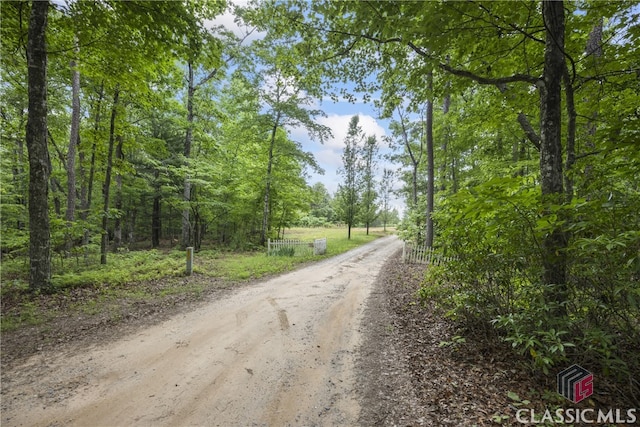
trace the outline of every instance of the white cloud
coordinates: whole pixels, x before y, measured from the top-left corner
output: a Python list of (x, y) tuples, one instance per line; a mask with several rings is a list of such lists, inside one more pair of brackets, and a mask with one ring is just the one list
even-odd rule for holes
[(327, 171), (334, 171), (341, 167), (342, 167), (342, 160), (341, 153), (334, 150), (328, 149), (323, 149), (314, 153), (317, 162)]
[(213, 20), (206, 20), (204, 25), (208, 28), (212, 28), (215, 26), (222, 26), (232, 32), (240, 39), (244, 39), (244, 44), (249, 44), (255, 40), (259, 40), (265, 37), (266, 33), (264, 32), (257, 31), (251, 27), (244, 25), (233, 12), (233, 6), (246, 6), (248, 2), (247, 0), (235, 0), (229, 3), (227, 10), (224, 14), (219, 15)]
[[(348, 131), (349, 123), (353, 115), (345, 115), (331, 114), (326, 117), (318, 119), (319, 123), (331, 128), (334, 137), (330, 139), (324, 144), (329, 147), (342, 150)], [(362, 128), (365, 135), (373, 135), (377, 137), (379, 143), (383, 142), (383, 136), (386, 135), (385, 129), (379, 124), (375, 118), (369, 115), (362, 114), (358, 114), (360, 118), (360, 125)]]

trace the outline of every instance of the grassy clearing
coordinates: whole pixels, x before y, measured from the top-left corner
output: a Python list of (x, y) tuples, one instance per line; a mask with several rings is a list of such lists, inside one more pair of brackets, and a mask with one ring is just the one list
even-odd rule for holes
[(267, 256), (265, 251), (239, 254), (231, 253), (219, 253), (213, 257), (205, 253), (197, 254), (194, 261), (194, 271), (212, 277), (216, 277), (234, 281), (260, 278), (268, 275), (281, 273), (294, 269), (297, 265), (311, 261), (323, 259), (340, 254), (391, 233), (376, 229), (371, 229), (368, 237), (363, 229), (352, 229), (352, 238), (348, 241), (346, 229), (338, 228), (292, 228), (285, 231), (284, 238), (311, 241), (318, 238), (327, 238), (327, 254), (320, 256)]
[[(28, 263), (25, 259), (3, 260), (0, 287), (2, 299), (1, 328), (3, 332), (17, 329), (21, 327), (42, 325), (53, 318), (62, 314), (80, 313), (86, 315), (106, 315), (115, 319), (123, 309), (123, 305), (144, 303), (188, 295), (197, 298), (206, 292), (208, 286), (220, 286), (220, 281), (231, 287), (235, 283), (290, 271), (303, 263), (319, 260), (339, 254), (388, 234), (379, 229), (371, 229), (368, 236), (363, 229), (352, 229), (352, 238), (348, 241), (346, 229), (338, 228), (325, 228), (309, 229), (295, 228), (286, 230), (285, 237), (311, 241), (316, 238), (328, 238), (327, 254), (320, 256), (267, 256), (265, 251), (242, 253), (224, 252), (217, 250), (204, 250), (194, 255), (194, 278), (185, 278), (185, 252), (176, 250), (165, 252), (156, 250), (136, 251), (126, 253), (110, 254), (107, 265), (92, 264), (86, 265), (81, 261), (67, 260), (64, 265), (54, 265), (54, 271), (52, 295), (37, 295), (29, 292), (27, 281)], [(149, 289), (149, 283), (163, 281), (161, 288)], [(209, 284), (202, 276), (217, 279)], [(61, 299), (65, 302), (62, 311), (60, 304)], [(67, 300), (73, 300), (73, 304), (66, 304)]]

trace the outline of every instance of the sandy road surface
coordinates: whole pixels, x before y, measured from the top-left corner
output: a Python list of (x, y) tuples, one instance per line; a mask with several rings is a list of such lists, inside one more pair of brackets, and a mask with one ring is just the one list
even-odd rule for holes
[[(2, 426), (165, 426), (347, 426), (356, 424), (360, 407), (355, 396), (354, 357), (360, 338), (359, 328), (364, 305), (374, 280), (386, 258), (399, 248), (400, 242), (394, 237), (386, 237), (344, 254), (258, 284), (241, 289), (231, 295), (105, 346), (88, 349), (77, 355), (41, 354), (34, 356), (16, 370), (34, 369), (43, 372), (38, 382), (29, 384), (12, 381), (2, 387), (10, 387), (3, 399)], [(4, 376), (11, 379), (11, 371)]]

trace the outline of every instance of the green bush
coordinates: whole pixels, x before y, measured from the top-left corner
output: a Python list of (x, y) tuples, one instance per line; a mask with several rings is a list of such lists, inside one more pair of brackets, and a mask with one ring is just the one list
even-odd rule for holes
[[(440, 242), (456, 260), (428, 270), (419, 297), (436, 303), (449, 316), (470, 327), (478, 324), (491, 327), (518, 352), (529, 357), (534, 368), (549, 372), (553, 366), (569, 361), (621, 377), (628, 377), (640, 371), (637, 350), (640, 346), (640, 234), (640, 194), (630, 191), (595, 194), (588, 200), (575, 197), (571, 203), (554, 205), (543, 214), (539, 193), (532, 178), (498, 178), (450, 197), (436, 216), (440, 232)], [(542, 283), (542, 242), (547, 232), (560, 226), (571, 240), (566, 250), (568, 295), (561, 301), (549, 300), (548, 296), (554, 294), (554, 287)]]

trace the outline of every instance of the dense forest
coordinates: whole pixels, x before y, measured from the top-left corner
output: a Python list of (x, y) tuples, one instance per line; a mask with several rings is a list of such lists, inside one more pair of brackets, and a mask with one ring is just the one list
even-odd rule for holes
[[(394, 2), (264, 1), (233, 9), (248, 31), (240, 36), (210, 23), (230, 5), (215, 1), (182, 2), (106, 1), (88, 2), (2, 2), (2, 257), (30, 257), (31, 286), (45, 289), (50, 279), (51, 252), (107, 261), (107, 253), (144, 242), (150, 247), (167, 245), (200, 247), (204, 243), (242, 248), (261, 244), (287, 226), (336, 223), (366, 225), (391, 221), (389, 199), (394, 187), (407, 203), (399, 232), (404, 239), (432, 246), (455, 261), (429, 269), (420, 297), (431, 300), (467, 328), (479, 328), (498, 334), (531, 360), (532, 367), (548, 373), (550, 368), (570, 359), (617, 378), (631, 394), (640, 395), (638, 348), (640, 343), (640, 5), (636, 1), (450, 2)], [(356, 115), (350, 124), (337, 194), (307, 182), (308, 172), (323, 169), (289, 132), (300, 127), (319, 142), (329, 138), (330, 130), (319, 123), (318, 98), (352, 99), (359, 96), (377, 105), (380, 117), (391, 121), (385, 143), (394, 149), (387, 159), (395, 168), (376, 172), (379, 141), (363, 132)]]

